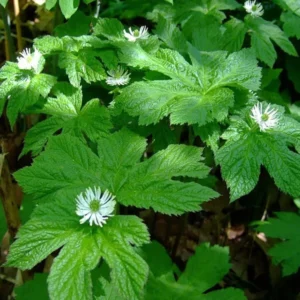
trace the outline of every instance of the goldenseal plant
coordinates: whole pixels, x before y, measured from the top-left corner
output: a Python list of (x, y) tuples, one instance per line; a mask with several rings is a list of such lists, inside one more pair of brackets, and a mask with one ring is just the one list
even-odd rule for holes
[[(41, 9), (60, 11), (66, 20), (50, 31), (56, 34), (39, 36), (21, 52), (15, 61), (7, 61), (0, 70), (0, 112), (2, 116), (3, 154), (13, 148), (7, 165), (5, 155), (0, 156), (1, 182), (0, 191), (4, 206), (15, 199), (3, 187), (4, 182), (12, 182), (6, 165), (12, 168), (14, 183), (24, 194), (21, 213), (22, 222), (4, 265), (22, 270), (42, 270), (46, 262), (51, 264), (50, 273), (46, 274), (47, 296), (50, 300), (73, 300), (112, 299), (129, 300), (178, 299), (231, 299), (244, 300), (252, 292), (238, 289), (247, 278), (240, 279), (229, 253), (236, 243), (228, 242), (228, 232), (234, 230), (236, 206), (256, 211), (243, 224), (272, 216), (267, 224), (260, 220), (257, 228), (263, 233), (247, 235), (247, 239), (257, 236), (264, 236), (264, 243), (268, 243), (268, 236), (283, 240), (269, 252), (275, 264), (282, 264), (285, 276), (297, 272), (300, 264), (297, 259), (299, 234), (293, 228), (299, 228), (299, 217), (297, 213), (273, 212), (273, 207), (282, 207), (282, 198), (295, 212), (300, 194), (300, 127), (299, 92), (297, 50), (292, 41), (300, 38), (298, 31), (299, 16), (296, 8), (289, 1), (279, 1), (269, 6), (253, 1), (242, 3), (235, 1), (150, 1), (137, 5), (135, 0), (123, 2), (100, 1), (46, 1)], [(230, 220), (220, 222), (216, 235), (202, 235), (188, 261), (182, 253), (185, 227), (210, 222), (206, 215), (214, 215), (215, 220)], [(7, 213), (20, 205), (19, 200), (3, 212), (12, 238), (19, 223), (10, 220), (20, 212)], [(160, 239), (161, 225), (174, 221), (174, 236), (167, 230), (165, 240)], [(234, 273), (238, 281), (232, 282), (228, 272)], [(266, 295), (272, 297), (273, 291), (268, 284)], [(252, 227), (240, 233), (239, 242), (243, 240), (243, 232), (252, 231)], [(173, 261), (180, 261), (180, 272)], [(159, 238), (167, 249), (156, 243)], [(35, 273), (32, 283), (39, 282)], [(264, 264), (270, 261), (264, 256)]]

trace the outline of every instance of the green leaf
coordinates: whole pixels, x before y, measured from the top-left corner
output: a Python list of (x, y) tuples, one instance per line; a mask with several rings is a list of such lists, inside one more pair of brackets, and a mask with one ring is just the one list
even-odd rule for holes
[(90, 27), (92, 21), (92, 17), (88, 16), (87, 16), (79, 10), (74, 14), (71, 17), (66, 23), (56, 26), (55, 31), (55, 32), (58, 37), (69, 36), (77, 36), (79, 37), (83, 35), (87, 35), (89, 32), (91, 28)]
[(145, 226), (140, 219), (134, 216), (112, 216), (103, 227), (92, 227), (79, 224), (79, 218), (75, 213), (75, 198), (69, 197), (60, 199), (61, 205), (45, 204), (38, 206), (31, 220), (20, 229), (17, 240), (11, 247), (12, 251), (8, 256), (7, 265), (25, 269), (31, 268), (56, 249), (64, 246), (52, 266), (48, 281), (50, 297), (54, 299), (92, 299), (92, 284), (90, 271), (95, 268), (102, 256), (110, 267), (112, 282), (124, 299), (138, 299), (146, 281), (148, 270), (147, 264), (132, 250), (132, 245), (139, 246), (149, 241), (149, 235)]
[(257, 62), (254, 55), (252, 51), (248, 49), (244, 49), (240, 51), (230, 54), (225, 60), (219, 61), (220, 65), (217, 66), (217, 72), (216, 76), (212, 82), (212, 86), (208, 90), (218, 87), (230, 86), (241, 87), (255, 91), (259, 88), (260, 84), (261, 72), (261, 68), (257, 68)]
[[(210, 23), (205, 26), (201, 26), (198, 30), (194, 30), (191, 34), (191, 38), (193, 46), (195, 46), (198, 50), (203, 51), (215, 51), (221, 49), (222, 49), (223, 31), (221, 28), (219, 23), (215, 21), (212, 22), (208, 22)], [(192, 29), (192, 25), (191, 28), (189, 29)]]
[(7, 4), (8, 0), (0, 0), (0, 5), (1, 5), (5, 8)]
[(77, 11), (79, 4), (80, 1), (78, 0), (59, 0), (59, 4), (62, 12), (66, 19), (68, 19)]
[(298, 71), (300, 66), (300, 62), (298, 58), (290, 57), (286, 59), (286, 68), (288, 75), (288, 77), (292, 82), (294, 86), (294, 87), (299, 94), (300, 91), (300, 79), (298, 75)]
[(194, 75), (195, 70), (178, 52), (167, 49), (162, 49), (158, 51), (152, 55), (146, 52), (139, 44), (135, 43), (127, 43), (125, 47), (122, 48), (122, 53), (120, 56), (121, 61), (131, 66), (136, 67), (147, 68), (154, 71), (157, 71), (171, 78), (175, 78), (180, 80), (190, 86), (196, 79)]
[(219, 140), (221, 135), (219, 123), (210, 123), (206, 125), (201, 127), (197, 126), (193, 126), (193, 128), (195, 135), (198, 135), (201, 139), (201, 140), (205, 142), (207, 146), (211, 147), (211, 149), (215, 152), (219, 147)]
[(43, 54), (55, 53), (56, 52), (63, 51), (64, 47), (64, 44), (62, 39), (57, 37), (48, 36), (44, 36), (36, 39), (34, 44), (37, 49)]
[(194, 48), (190, 48), (193, 65), (189, 64), (178, 52), (169, 50), (160, 50), (152, 55), (143, 50), (139, 45), (124, 47), (121, 57), (122, 61), (134, 67), (142, 67), (159, 72), (171, 78), (171, 80), (156, 80), (145, 82), (136, 82), (122, 90), (121, 94), (115, 99), (114, 107), (117, 111), (124, 110), (131, 116), (139, 116), (139, 125), (155, 124), (164, 117), (170, 115), (171, 124), (183, 124), (183, 123), (204, 125), (215, 120), (222, 121), (227, 117), (229, 108), (234, 105), (234, 93), (229, 87), (237, 87), (254, 90), (258, 90), (260, 83), (260, 69), (252, 52), (246, 49), (231, 54), (227, 57), (226, 52), (201, 53)]
[(21, 73), (18, 77), (7, 78), (7, 79), (2, 85), (3, 89), (1, 95), (2, 101), (0, 108), (3, 108), (4, 103), (8, 98), (7, 112), (7, 116), (12, 127), (15, 123), (17, 118), (20, 112), (25, 112), (25, 110), (37, 103), (41, 97), (46, 98), (52, 88), (56, 82), (56, 78), (50, 75), (44, 74)]
[[(71, 239), (70, 239), (60, 252), (58, 257), (54, 260), (48, 280), (49, 284), (49, 294), (52, 299), (92, 299), (92, 284), (90, 271), (95, 268), (99, 260), (99, 254), (94, 236), (89, 234), (83, 234), (79, 232)], [(92, 248), (95, 251), (91, 251)]]
[(93, 33), (95, 35), (103, 36), (110, 40), (124, 40), (124, 36), (123, 32), (124, 28), (121, 22), (117, 19), (99, 18), (97, 21), (96, 25), (94, 26)]
[(200, 156), (200, 150), (196, 148), (182, 145), (171, 145), (165, 150), (160, 151), (148, 160), (133, 167), (131, 171), (127, 174), (127, 181), (122, 186), (119, 192), (119, 201), (125, 205), (133, 205), (137, 207), (142, 207), (147, 208), (152, 207), (155, 211), (159, 211), (168, 214), (180, 214), (186, 211), (195, 211), (199, 210), (199, 204), (217, 196), (217, 193), (208, 188), (192, 182), (185, 183), (173, 180), (170, 178), (181, 176), (202, 178), (206, 176), (209, 169), (199, 162)]
[(57, 0), (46, 0), (46, 6), (45, 6), (47, 10), (51, 10), (55, 5), (57, 2)]
[[(247, 123), (238, 118), (234, 119), (231, 127), (222, 135), (227, 141), (224, 146), (219, 149), (216, 154), (216, 160), (221, 166), (222, 175), (230, 189), (231, 201), (235, 200), (244, 195), (248, 194), (255, 186), (258, 180), (260, 172), (260, 166), (264, 165), (270, 174), (274, 179), (276, 185), (283, 191), (296, 197), (300, 195), (300, 155), (290, 150), (289, 147), (292, 144), (296, 146), (299, 144), (299, 122), (291, 123), (290, 119), (277, 112), (279, 118), (279, 123), (277, 127), (268, 130), (264, 132), (260, 132), (256, 123), (252, 120)], [(250, 114), (249, 109), (245, 112)], [(278, 105), (275, 109), (280, 109)]]
[(158, 37), (165, 42), (166, 45), (170, 48), (176, 50), (181, 53), (187, 52), (187, 41), (182, 33), (176, 25), (172, 23), (168, 20), (159, 15), (158, 23), (155, 32)]
[(186, 268), (184, 272), (180, 277), (178, 282), (182, 284), (197, 285), (198, 291), (202, 293), (219, 282), (226, 275), (230, 269), (229, 256), (229, 248), (225, 247), (215, 246), (211, 247), (207, 244), (203, 244), (198, 246), (196, 250), (195, 255), (190, 258), (187, 264)]
[[(178, 274), (180, 280), (176, 281), (173, 273), (174, 265), (163, 247), (155, 241), (150, 244), (144, 246), (139, 252), (149, 265), (150, 269), (149, 277), (145, 289), (145, 295), (143, 299), (149, 300), (154, 299), (162, 300), (166, 299), (183, 300), (187, 299), (214, 300), (226, 299), (239, 300), (245, 300), (246, 298), (242, 290), (232, 288), (228, 288), (210, 292), (206, 292), (208, 289), (213, 287), (221, 281), (224, 276), (230, 269), (229, 258), (229, 249), (218, 246), (209, 247), (209, 244), (203, 244), (197, 247), (195, 255), (191, 257), (187, 264), (186, 269), (181, 276)], [(113, 286), (113, 282), (109, 282), (106, 280), (100, 279), (103, 288), (102, 295), (96, 299), (103, 300), (108, 299), (115, 300), (117, 299), (126, 300), (119, 296)]]
[(224, 24), (224, 25), (226, 29), (223, 35), (223, 40), (222, 49), (225, 50), (229, 52), (235, 52), (241, 50), (244, 40), (247, 29), (245, 26), (244, 22), (241, 21), (231, 16), (231, 20), (230, 20)]
[(260, 172), (260, 166), (262, 162), (259, 147), (257, 140), (258, 136), (249, 134), (243, 136), (238, 140), (227, 141), (224, 146), (217, 151), (216, 158), (217, 162), (220, 163), (222, 172), (222, 177), (226, 180), (227, 184), (230, 189), (230, 193), (231, 201), (233, 201), (253, 190), (258, 181)]
[(185, 270), (176, 282), (174, 275), (170, 270), (162, 275), (154, 275), (150, 272), (148, 281), (146, 287), (146, 294), (145, 299), (157, 299), (161, 300), (166, 299), (183, 300), (187, 299), (187, 294), (189, 299), (213, 300), (228, 299), (244, 300), (246, 299), (242, 290), (230, 288), (206, 293), (202, 294), (214, 286), (221, 281), (224, 276), (230, 270), (229, 257), (229, 249), (218, 246), (209, 247), (209, 244), (203, 244), (197, 247), (195, 255), (190, 258), (188, 262)]
[(143, 246), (140, 250), (140, 254), (142, 258), (146, 261), (152, 273), (155, 277), (158, 277), (168, 272), (173, 269), (173, 263), (166, 250), (161, 244), (155, 241), (152, 241), (151, 243), (143, 245)]
[(251, 45), (255, 52), (258, 58), (264, 62), (271, 68), (275, 62), (277, 55), (273, 45), (271, 41), (272, 40), (284, 51), (290, 55), (297, 56), (297, 52), (293, 45), (283, 31), (276, 25), (271, 22), (265, 20), (261, 18), (254, 18), (248, 15), (245, 19), (246, 26), (248, 26), (251, 31)]
[(226, 299), (235, 300), (245, 300), (247, 299), (244, 294), (244, 293), (241, 289), (231, 288), (232, 287), (220, 290), (214, 291), (213, 291), (207, 294), (204, 294), (201, 299), (206, 300), (228, 300)]
[(104, 70), (100, 61), (96, 57), (98, 53), (92, 50), (87, 49), (81, 50), (77, 53), (64, 52), (59, 55), (59, 59), (58, 63), (60, 68), (65, 68), (71, 84), (76, 87), (79, 87), (81, 82), (81, 78), (83, 79), (88, 83), (100, 81), (106, 78), (106, 74)]
[(89, 101), (82, 108), (82, 94), (80, 90), (64, 83), (60, 83), (55, 86), (53, 93), (58, 97), (54, 98), (48, 98), (48, 100), (41, 112), (52, 115), (52, 117), (38, 123), (27, 132), (25, 139), (25, 145), (22, 151), (22, 156), (30, 151), (31, 151), (34, 156), (40, 153), (49, 138), (59, 130), (62, 129), (62, 134), (70, 134), (78, 137), (84, 140), (84, 136), (86, 136), (93, 141), (96, 141), (98, 137), (107, 134), (112, 127), (108, 110), (103, 106), (101, 106), (98, 99), (93, 99)]
[(227, 16), (221, 10), (233, 10), (242, 6), (234, 0), (230, 0), (220, 1), (221, 0), (204, 1), (194, 0), (187, 2), (183, 0), (175, 1), (175, 7), (177, 11), (177, 17), (179, 21), (188, 20), (188, 22), (182, 22), (188, 27), (192, 24), (196, 25), (190, 29), (194, 28), (199, 26), (203, 18), (202, 19), (199, 15), (200, 12), (204, 17), (210, 17), (212, 21), (214, 19), (220, 22)]
[(257, 230), (263, 232), (269, 237), (282, 239), (282, 241), (271, 248), (268, 252), (271, 256), (274, 263), (277, 264), (282, 264), (283, 268), (283, 276), (287, 276), (297, 272), (300, 265), (300, 237), (298, 229), (300, 225), (300, 219), (299, 215), (294, 213), (288, 212), (278, 212), (276, 214), (277, 218), (269, 218), (268, 221), (263, 223), (262, 225), (258, 226)]
[(227, 116), (228, 108), (233, 105), (233, 94), (231, 90), (227, 89), (216, 90), (201, 96), (201, 93), (195, 89), (190, 88), (183, 85), (178, 81), (157, 81), (159, 80), (148, 83), (144, 82), (137, 82), (124, 89), (121, 95), (116, 98), (116, 107), (121, 108), (129, 114), (133, 116), (139, 116), (139, 125), (148, 125), (152, 123), (157, 123), (164, 117), (170, 115), (172, 124), (181, 124), (185, 123), (202, 125), (215, 119), (222, 120)]
[[(106, 137), (106, 139), (100, 141), (98, 145), (98, 152), (100, 157), (107, 168), (111, 169), (112, 172), (117, 172), (118, 169), (126, 168), (131, 167), (140, 161), (141, 156), (144, 152), (147, 145), (145, 139), (135, 134), (128, 130), (124, 129), (112, 135)], [(114, 149), (114, 151), (111, 150)]]
[[(57, 216), (64, 217), (60, 220), (49, 214), (49, 210), (47, 210), (48, 214), (46, 217), (41, 220), (36, 218), (29, 221), (19, 229), (17, 236), (17, 241), (12, 245), (6, 265), (11, 266), (15, 266), (23, 270), (30, 269), (40, 262), (54, 251), (67, 243), (73, 239), (73, 228), (76, 228), (78, 221), (75, 214), (67, 214), (62, 208), (55, 205), (55, 211), (57, 212)], [(75, 212), (75, 201), (73, 207)]]
[[(141, 163), (137, 162), (145, 149), (145, 141), (127, 130), (122, 130), (109, 136), (99, 138), (99, 157), (88, 148), (78, 139), (67, 135), (51, 138), (45, 151), (35, 161), (31, 167), (27, 167), (15, 173), (16, 178), (27, 194), (31, 194), (35, 199), (53, 200), (68, 197), (75, 197), (86, 188), (92, 186), (100, 186), (103, 190), (107, 189), (114, 194), (119, 202), (125, 205), (133, 205), (146, 208), (152, 207), (158, 211), (170, 214), (178, 214), (188, 211), (195, 211), (200, 209), (199, 204), (219, 195), (210, 189), (194, 182), (184, 183), (170, 178), (184, 176), (190, 177), (203, 178), (207, 176), (209, 170), (201, 161), (201, 150), (195, 147), (180, 145), (171, 145), (165, 150), (159, 152), (149, 159)], [(53, 164), (60, 165), (60, 169), (53, 169)]]
[(118, 292), (112, 284), (104, 278), (103, 277), (99, 279), (100, 283), (101, 283), (102, 289), (104, 292), (104, 294), (103, 295), (98, 297), (96, 295), (95, 298), (97, 300), (121, 300), (121, 298)]
[[(31, 167), (27, 167), (20, 170), (14, 174), (26, 193), (32, 195), (34, 199), (43, 200), (48, 200), (62, 199), (65, 197), (72, 197), (74, 198), (88, 187), (99, 186), (105, 189), (108, 188), (108, 178), (104, 172), (99, 172), (102, 168), (102, 164), (97, 155), (95, 154), (77, 138), (67, 135), (64, 135), (49, 139), (47, 146), (47, 151), (40, 154)], [(58, 169), (53, 169), (54, 164), (61, 167)]]
[(35, 300), (43, 299), (44, 300), (48, 300), (49, 298), (48, 292), (47, 289), (47, 282), (46, 282), (48, 275), (44, 273), (42, 274), (36, 273), (33, 279), (24, 283), (23, 285), (16, 287), (15, 287), (14, 291), (16, 295), (16, 299), (19, 300), (26, 300), (30, 299)]
[(293, 12), (287, 11), (289, 12), (284, 12), (282, 13), (280, 18), (283, 23), (284, 23), (283, 28), (285, 33), (290, 37), (294, 37), (294, 36), (298, 39), (300, 39), (300, 34), (298, 29), (300, 25), (300, 13), (299, 16), (292, 13)]
[(279, 2), (279, 4), (283, 6), (283, 7), (288, 9), (290, 10), (297, 15), (300, 16), (300, 14), (299, 1), (297, 0), (283, 0), (279, 1), (277, 0), (274, 2)]

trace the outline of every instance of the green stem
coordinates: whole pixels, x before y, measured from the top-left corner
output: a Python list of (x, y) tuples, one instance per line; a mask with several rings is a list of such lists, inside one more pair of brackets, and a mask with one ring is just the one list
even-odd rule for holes
[(5, 37), (7, 48), (7, 60), (14, 61), (16, 61), (15, 48), (13, 42), (12, 36), (8, 20), (8, 16), (5, 8), (1, 5), (0, 4), (0, 8), (1, 18), (2, 18), (5, 32)]

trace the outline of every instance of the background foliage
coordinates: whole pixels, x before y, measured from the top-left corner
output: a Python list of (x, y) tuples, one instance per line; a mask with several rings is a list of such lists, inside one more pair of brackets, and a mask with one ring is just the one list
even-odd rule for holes
[[(6, 1), (0, 1), (2, 21), (0, 25), (3, 65), (0, 71), (1, 154), (0, 159), (1, 182), (0, 195), (3, 207), (0, 211), (1, 259), (0, 291), (4, 296), (13, 295), (18, 299), (70, 299), (275, 299), (296, 299), (300, 292), (297, 282), (299, 278), (299, 220), (300, 174), (299, 43), (300, 7), (297, 1), (280, 0), (261, 2), (264, 12), (260, 17), (247, 13), (241, 1), (200, 0), (106, 1), (84, 0)], [(110, 191), (117, 199), (116, 214), (102, 227), (80, 224), (76, 211), (76, 196), (94, 185)], [(274, 110), (278, 119), (277, 125), (263, 132), (251, 115), (257, 103)], [(22, 69), (14, 56), (26, 46), (42, 53), (36, 68)], [(106, 79), (121, 66), (129, 74), (130, 81), (123, 85), (111, 85)], [(147, 26), (148, 36), (130, 42), (124, 34), (130, 28), (139, 30), (143, 26)]]

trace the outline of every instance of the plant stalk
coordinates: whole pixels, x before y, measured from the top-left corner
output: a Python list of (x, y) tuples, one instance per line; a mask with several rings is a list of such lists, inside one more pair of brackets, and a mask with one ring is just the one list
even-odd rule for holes
[(18, 51), (20, 52), (24, 49), (23, 48), (22, 31), (20, 17), (20, 11), (19, 0), (13, 0), (14, 7), (15, 19), (16, 26), (17, 42)]
[(1, 199), (4, 211), (6, 217), (7, 227), (11, 238), (15, 238), (17, 232), (20, 225), (20, 221), (19, 212), (16, 200), (15, 189), (12, 182), (11, 175), (8, 164), (5, 157), (5, 154), (1, 154), (0, 158), (2, 161), (2, 165), (0, 181), (0, 189)]
[(0, 9), (1, 17), (3, 21), (5, 37), (6, 56), (6, 60), (15, 61), (16, 61), (15, 48), (13, 42), (10, 26), (9, 27), (8, 15), (5, 8), (1, 5), (0, 4)]

